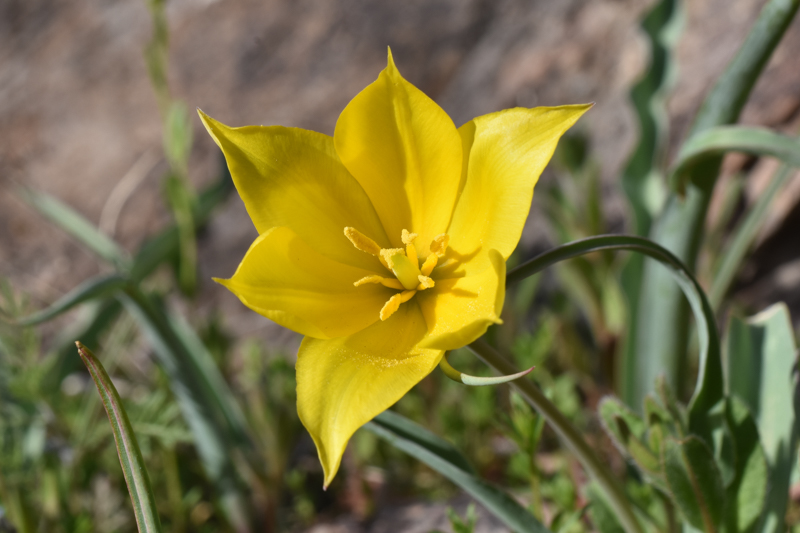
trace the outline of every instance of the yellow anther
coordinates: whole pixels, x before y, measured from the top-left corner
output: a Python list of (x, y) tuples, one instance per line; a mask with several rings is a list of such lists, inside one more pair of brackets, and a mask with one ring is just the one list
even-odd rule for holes
[(411, 244), (418, 235), (415, 233), (409, 233), (407, 230), (403, 229), (402, 232), (401, 239), (402, 237), (402, 242), (407, 245)]
[(372, 283), (375, 284), (381, 284), (389, 288), (403, 290), (404, 288), (400, 282), (396, 279), (388, 278), (381, 277), (381, 276), (374, 275), (372, 276), (367, 276), (353, 283), (357, 287), (364, 284)]
[(449, 235), (443, 233), (434, 238), (434, 239), (431, 243), (430, 248), (431, 252), (435, 254), (440, 257), (443, 257), (446, 251), (447, 247), (449, 243)]
[(431, 253), (426, 259), (423, 264), (420, 270), (422, 275), (429, 276), (433, 270), (436, 266), (438, 261), (438, 257), (435, 253)]
[(380, 276), (374, 275), (372, 276), (367, 276), (358, 280), (358, 281), (354, 282), (354, 286), (358, 287), (359, 286), (364, 284), (373, 283), (381, 283), (383, 278)]
[(409, 290), (393, 295), (386, 303), (380, 311), (380, 319), (383, 321), (387, 319), (398, 310), (400, 305), (405, 302), (406, 302), (412, 298), (416, 292), (416, 290)]
[(421, 283), (417, 286), (417, 290), (419, 291), (427, 289), (434, 287), (435, 283), (434, 280), (429, 277), (421, 274), (418, 278)]
[(358, 250), (359, 250), (375, 256), (379, 256), (381, 250), (380, 246), (371, 239), (352, 227), (345, 227), (344, 232), (345, 235)]

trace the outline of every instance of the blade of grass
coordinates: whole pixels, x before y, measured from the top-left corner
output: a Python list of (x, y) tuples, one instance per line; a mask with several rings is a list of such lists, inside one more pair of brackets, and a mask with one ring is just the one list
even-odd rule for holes
[(135, 287), (128, 287), (122, 302), (130, 313), (136, 318), (152, 345), (160, 363), (170, 380), (170, 384), (192, 433), (206, 473), (218, 490), (226, 517), (237, 532), (250, 531), (248, 505), (234, 461), (236, 456), (253, 459), (244, 440), (248, 433), (241, 416), (236, 415), (237, 409), (227, 385), (212, 361), (208, 362), (208, 355), (185, 342), (185, 332), (176, 332), (175, 319), (167, 315), (161, 305)]
[[(639, 122), (639, 136), (637, 145), (628, 161), (622, 177), (622, 185), (633, 213), (636, 235), (645, 236), (649, 233), (653, 220), (661, 209), (666, 193), (662, 175), (668, 141), (668, 115), (666, 107), (666, 97), (674, 83), (676, 67), (673, 53), (682, 25), (682, 8), (680, 0), (662, 0), (656, 4), (642, 21), (641, 26), (650, 43), (650, 63), (644, 75), (631, 90), (630, 97)], [(645, 257), (633, 253), (627, 260), (621, 275), (621, 285), (626, 297), (628, 306), (626, 339), (622, 346), (622, 352), (618, 360), (618, 380), (617, 387), (622, 398), (629, 402), (635, 383), (635, 362), (636, 355), (634, 337), (638, 322), (638, 304)]]
[(523, 533), (545, 533), (550, 531), (515, 500), (498, 488), (477, 476), (472, 468), (460, 452), (448, 442), (435, 435), (424, 428), (394, 412), (386, 411), (364, 426), (365, 429), (384, 439), (392, 445), (419, 460), (446, 477), (471, 496), (510, 528), (515, 531)]
[(51, 306), (26, 317), (21, 318), (15, 321), (19, 326), (29, 326), (48, 321), (80, 304), (91, 300), (104, 298), (112, 295), (127, 285), (128, 281), (115, 273), (110, 275), (100, 276), (87, 280), (58, 300)]
[(733, 282), (741, 264), (754, 242), (769, 213), (769, 208), (778, 193), (794, 174), (796, 170), (787, 165), (783, 165), (772, 178), (768, 186), (761, 194), (752, 208), (733, 232), (733, 236), (723, 256), (719, 267), (714, 275), (711, 288), (709, 292), (709, 300), (714, 308), (718, 308), (722, 302), (723, 298)]
[(21, 189), (19, 193), (23, 200), (56, 225), (65, 231), (97, 256), (113, 265), (117, 268), (124, 271), (130, 266), (130, 259), (127, 253), (114, 241), (102, 232), (82, 215), (58, 199), (45, 193), (28, 189)]
[(94, 380), (109, 418), (123, 472), (131, 499), (139, 533), (156, 533), (162, 531), (153, 493), (142, 456), (134, 432), (117, 391), (102, 365), (92, 352), (79, 342), (76, 342), (79, 354)]
[(741, 152), (761, 156), (770, 156), (779, 159), (785, 163), (796, 167), (800, 166), (800, 144), (795, 138), (762, 128), (743, 126), (721, 126), (706, 130), (695, 135), (685, 142), (674, 166), (670, 173), (670, 180), (679, 190), (684, 190), (686, 186), (686, 180), (693, 166), (711, 157), (729, 152)]
[[(688, 315), (685, 303), (667, 271), (655, 262), (646, 260), (638, 306), (638, 323), (633, 346), (638, 354), (645, 354), (635, 361), (633, 375), (634, 389), (628, 397), (631, 407), (639, 409), (648, 393), (652, 392), (656, 377), (664, 373), (671, 388), (679, 388), (681, 371), (687, 367)], [(792, 20), (800, 4), (800, 0), (769, 0), (762, 9), (736, 56), (716, 82), (696, 116), (689, 138), (708, 129), (732, 123), (736, 121), (757, 79)], [(721, 156), (710, 156), (691, 170), (685, 196), (671, 194), (658, 220), (654, 223), (650, 233), (652, 239), (668, 249), (690, 267), (695, 265), (709, 203), (721, 164)]]

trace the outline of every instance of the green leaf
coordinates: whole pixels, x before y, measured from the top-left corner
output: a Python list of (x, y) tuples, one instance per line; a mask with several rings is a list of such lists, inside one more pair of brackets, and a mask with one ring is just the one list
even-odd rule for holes
[[(639, 135), (638, 142), (626, 165), (621, 182), (634, 216), (635, 234), (645, 237), (649, 232), (653, 221), (662, 208), (666, 195), (663, 172), (668, 141), (668, 114), (666, 108), (666, 97), (674, 83), (676, 67), (673, 51), (678, 41), (683, 19), (680, 0), (662, 0), (657, 2), (643, 20), (641, 26), (650, 43), (650, 63), (643, 76), (632, 89), (630, 95), (639, 123)], [(622, 287), (628, 302), (628, 327), (619, 365), (621, 395), (629, 405), (639, 405), (638, 401), (634, 402), (632, 396), (635, 385), (637, 364), (647, 364), (646, 360), (638, 361), (633, 335), (637, 328), (639, 295), (644, 265), (644, 257), (633, 255), (627, 260), (620, 278)]]
[(795, 403), (798, 397), (795, 366), (797, 358), (797, 348), (788, 310), (783, 303), (773, 306), (746, 321), (732, 318), (729, 324), (727, 338), (727, 378), (730, 395), (739, 398), (753, 413), (770, 471), (767, 504), (762, 530), (769, 532), (782, 530), (787, 503), (791, 471), (796, 460), (796, 452), (800, 430)]
[(775, 157), (785, 163), (796, 167), (800, 166), (800, 144), (796, 138), (762, 128), (743, 126), (720, 126), (699, 132), (688, 139), (683, 145), (676, 161), (670, 174), (670, 179), (676, 189), (684, 192), (686, 185), (686, 181), (692, 168), (710, 158), (715, 158), (728, 152), (741, 152), (759, 156)]
[(664, 463), (665, 478), (671, 494), (687, 521), (693, 526), (709, 533), (718, 531), (723, 514), (725, 495), (722, 479), (711, 452), (707, 445), (693, 435), (680, 441), (670, 437), (665, 442)]
[(587, 495), (590, 502), (589, 513), (593, 523), (597, 530), (601, 533), (625, 533), (624, 529), (617, 519), (614, 513), (610, 508), (601, 494), (601, 490), (596, 483), (590, 483), (587, 487)]
[(116, 274), (100, 276), (85, 281), (47, 308), (26, 317), (16, 320), (16, 323), (22, 326), (28, 326), (45, 322), (61, 314), (86, 301), (108, 297), (127, 286), (128, 282), (125, 278)]
[(65, 231), (100, 258), (110, 263), (119, 269), (126, 270), (130, 265), (128, 254), (111, 239), (83, 216), (72, 208), (56, 198), (45, 193), (23, 188), (20, 192), (21, 198), (56, 225)]
[(191, 431), (205, 471), (217, 489), (227, 518), (237, 531), (249, 531), (249, 515), (247, 499), (235, 466), (234, 457), (243, 456), (250, 461), (255, 470), (262, 471), (264, 466), (256, 463), (245, 423), (228, 387), (211, 357), (189, 329), (175, 317), (168, 315), (159, 303), (132, 286), (126, 291), (123, 303), (130, 313), (136, 318), (152, 345), (159, 362), (169, 378), (171, 387)]
[(498, 488), (477, 476), (461, 453), (451, 444), (411, 421), (391, 411), (385, 411), (363, 427), (387, 441), (392, 445), (414, 457), (440, 473), (469, 494), (513, 530), (518, 532), (544, 533), (550, 531), (515, 500)]
[(758, 197), (755, 203), (742, 222), (733, 230), (731, 240), (722, 257), (719, 268), (715, 272), (709, 294), (709, 299), (714, 309), (718, 307), (734, 279), (744, 258), (752, 246), (760, 229), (761, 229), (769, 214), (769, 208), (779, 192), (795, 173), (794, 168), (784, 164), (775, 174), (766, 188)]
[(631, 458), (644, 473), (652, 477), (660, 477), (662, 472), (659, 458), (643, 441), (646, 436), (646, 428), (645, 423), (619, 400), (612, 397), (606, 397), (601, 402), (598, 408), (599, 415), (604, 428), (623, 454)]
[[(651, 391), (655, 378), (662, 373), (666, 375), (668, 383), (674, 388), (680, 386), (682, 369), (687, 368), (688, 315), (686, 306), (667, 273), (658, 264), (646, 260), (637, 307), (637, 324), (633, 347), (640, 357), (629, 381), (635, 389), (625, 397), (629, 404), (638, 408), (645, 395)], [(711, 128), (735, 122), (764, 67), (789, 26), (800, 4), (800, 0), (769, 0), (764, 6), (737, 54), (706, 97), (695, 119), (689, 137)], [(707, 211), (723, 158), (717, 157), (693, 168), (685, 197), (671, 194), (650, 233), (652, 239), (667, 248), (691, 268), (695, 265), (703, 234)]]
[(755, 531), (759, 519), (764, 513), (764, 507), (767, 488), (768, 467), (756, 424), (746, 405), (736, 397), (731, 397), (727, 403), (726, 413), (728, 425), (735, 449), (735, 478), (726, 490), (728, 505), (726, 520), (729, 532), (748, 533)]
[(139, 533), (154, 533), (162, 531), (154, 496), (147, 473), (142, 455), (132, 427), (118, 393), (108, 375), (100, 362), (91, 351), (80, 343), (76, 342), (79, 353), (95, 383), (108, 416), (126, 483), (131, 499)]
[(689, 426), (692, 431), (708, 439), (708, 430), (705, 420), (706, 414), (723, 398), (723, 379), (719, 340), (715, 317), (702, 288), (687, 267), (669, 251), (656, 243), (642, 237), (615, 235), (607, 235), (587, 238), (556, 247), (511, 270), (506, 279), (507, 286), (561, 261), (600, 250), (626, 250), (638, 252), (656, 260), (669, 271), (674, 281), (680, 286), (689, 302), (697, 323), (698, 337), (700, 350), (698, 378), (689, 411)]

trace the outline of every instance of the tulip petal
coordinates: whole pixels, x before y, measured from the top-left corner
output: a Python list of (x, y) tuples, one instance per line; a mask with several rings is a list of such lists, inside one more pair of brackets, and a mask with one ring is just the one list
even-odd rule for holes
[(481, 248), (498, 250), (504, 259), (508, 258), (518, 243), (530, 208), (534, 186), (553, 153), (560, 137), (571, 126), (590, 108), (591, 104), (555, 107), (515, 108), (477, 117), (459, 129), (465, 153), (464, 159), (467, 164), (464, 188), (458, 200), (447, 232), (451, 239), (449, 248), (458, 255), (472, 256)]
[(444, 350), (452, 350), (468, 344), (483, 335), (490, 325), (499, 323), (505, 295), (505, 261), (497, 250), (490, 250), (477, 256), (469, 263), (461, 266), (453, 273), (443, 279), (436, 278), (434, 290), (418, 292), (417, 297), (429, 331), (428, 336), (420, 343), (420, 347)]
[(461, 141), (452, 120), (436, 103), (402, 77), (395, 66), (390, 51), (386, 70), (382, 71), (377, 80), (354, 97), (339, 117), (334, 134), (336, 151), (344, 164), (362, 186), (371, 200), (394, 247), (402, 247), (401, 232), (405, 229), (420, 235), (415, 244), (423, 256), (427, 256), (427, 247), (432, 239), (446, 229), (451, 217), (461, 179)]
[(338, 470), (347, 442), (358, 428), (397, 401), (436, 367), (444, 352), (440, 350), (424, 350), (416, 346), (426, 333), (425, 320), (413, 299), (399, 308), (397, 312), (384, 322), (379, 322), (349, 337), (327, 340), (305, 338), (300, 346), (297, 363), (297, 403), (299, 417), (315, 442), (325, 475), (325, 486), (329, 485)]
[(396, 292), (379, 284), (369, 284), (355, 287), (353, 283), (370, 274), (369, 271), (338, 263), (318, 253), (304, 242), (290, 228), (276, 227), (261, 234), (253, 243), (232, 278), (227, 280), (215, 279), (239, 297), (246, 306), (280, 324), (302, 334), (319, 338), (330, 338), (344, 336), (361, 330), (378, 320), (382, 305)]
[(379, 261), (355, 249), (343, 234), (344, 227), (354, 227), (387, 248), (389, 242), (374, 208), (361, 186), (349, 173), (338, 158), (331, 137), (313, 131), (279, 126), (251, 126), (231, 128), (199, 112), (201, 118), (208, 131), (223, 151), (236, 187), (257, 230), (261, 233), (278, 226), (289, 227), (305, 242), (320, 253), (338, 262), (375, 271), (383, 271)]

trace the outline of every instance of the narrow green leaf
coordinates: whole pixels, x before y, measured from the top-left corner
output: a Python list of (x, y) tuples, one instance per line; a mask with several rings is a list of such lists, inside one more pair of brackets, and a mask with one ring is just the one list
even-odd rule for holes
[(666, 268), (683, 291), (694, 313), (697, 324), (700, 353), (698, 378), (690, 406), (689, 419), (689, 426), (692, 431), (703, 436), (709, 442), (707, 425), (705, 421), (706, 414), (723, 398), (723, 379), (719, 340), (714, 314), (702, 288), (687, 267), (670, 252), (661, 246), (647, 239), (633, 236), (607, 235), (587, 238), (556, 247), (511, 270), (507, 276), (505, 284), (509, 285), (561, 261), (600, 250), (626, 250), (638, 252), (656, 260)]
[(676, 189), (684, 192), (689, 174), (691, 169), (708, 158), (715, 158), (727, 152), (741, 152), (759, 156), (765, 156), (774, 157), (789, 165), (796, 167), (800, 166), (800, 142), (795, 138), (763, 128), (743, 126), (720, 126), (699, 132), (687, 140), (683, 145), (676, 161), (670, 174), (670, 179)]
[[(650, 63), (643, 76), (632, 89), (630, 95), (639, 123), (639, 135), (638, 142), (626, 165), (621, 181), (634, 217), (635, 233), (640, 236), (645, 236), (649, 233), (652, 223), (662, 208), (667, 193), (663, 177), (667, 145), (669, 138), (666, 99), (675, 79), (676, 65), (673, 52), (678, 41), (683, 19), (680, 0), (662, 0), (657, 2), (643, 20), (641, 26), (650, 43)], [(619, 362), (619, 394), (630, 405), (638, 405), (632, 398), (636, 378), (637, 354), (633, 335), (637, 328), (638, 314), (637, 310), (645, 257), (633, 254), (627, 261), (619, 279), (628, 302), (628, 327)]]
[(760, 442), (757, 426), (747, 407), (741, 400), (734, 396), (727, 403), (726, 413), (728, 425), (735, 449), (735, 478), (726, 491), (729, 504), (726, 510), (726, 521), (729, 532), (748, 533), (756, 531), (759, 518), (763, 516), (768, 477), (768, 468), (765, 454)]
[(640, 24), (650, 44), (650, 62), (643, 76), (632, 88), (630, 95), (639, 123), (639, 135), (638, 142), (625, 168), (622, 179), (623, 188), (634, 213), (636, 233), (641, 236), (647, 235), (652, 221), (659, 211), (666, 193), (660, 172), (664, 166), (668, 137), (668, 115), (666, 107), (666, 96), (674, 83), (676, 67), (673, 55), (682, 24), (682, 12), (680, 0), (661, 0), (655, 4)]
[(797, 347), (788, 311), (784, 303), (774, 305), (745, 322), (733, 317), (729, 324), (727, 338), (727, 378), (729, 393), (743, 401), (754, 415), (770, 470), (766, 512), (761, 530), (772, 533), (782, 529), (788, 498), (790, 474), (795, 461), (800, 427), (794, 405), (798, 394), (796, 376)]
[(90, 300), (109, 297), (127, 285), (128, 281), (124, 278), (116, 274), (100, 276), (85, 281), (47, 308), (26, 317), (16, 320), (16, 323), (22, 326), (29, 326), (48, 321), (80, 304)]
[(734, 230), (729, 244), (723, 254), (719, 267), (714, 274), (711, 288), (709, 294), (709, 300), (714, 308), (718, 308), (725, 294), (734, 280), (740, 266), (753, 244), (769, 213), (769, 208), (777, 195), (795, 173), (795, 169), (787, 165), (783, 165), (772, 178), (765, 190), (760, 194), (752, 208), (746, 215), (744, 219)]
[(421, 461), (441, 474), (469, 494), (513, 530), (522, 533), (544, 533), (550, 531), (515, 500), (498, 488), (475, 475), (474, 471), (460, 453), (451, 444), (398, 414), (386, 411), (363, 427), (369, 431), (384, 439), (394, 446)]
[(710, 449), (698, 438), (691, 436), (680, 441), (669, 437), (665, 442), (664, 463), (665, 478), (671, 494), (685, 518), (691, 525), (708, 533), (718, 532), (723, 513), (725, 500), (725, 494), (722, 479)]
[(79, 353), (96, 384), (111, 425), (121, 465), (131, 499), (139, 533), (154, 533), (162, 531), (154, 496), (136, 437), (119, 395), (107, 373), (100, 362), (91, 351), (80, 343), (76, 342)]
[[(637, 409), (647, 392), (652, 392), (653, 382), (658, 375), (665, 374), (671, 387), (680, 387), (682, 374), (687, 368), (688, 323), (687, 308), (679, 292), (674, 286), (670, 275), (654, 262), (646, 260), (643, 274), (637, 310), (637, 323), (634, 348), (639, 355), (630, 382), (634, 388), (630, 396), (626, 395), (626, 401)], [(800, 4), (800, 0), (769, 0), (762, 9), (736, 56), (716, 82), (701, 106), (690, 133), (691, 137), (707, 129), (735, 122), (760, 74), (793, 19)], [(692, 269), (695, 265), (701, 242), (708, 208), (723, 158), (718, 157), (693, 167), (685, 196), (671, 194), (649, 233), (652, 239), (668, 249)]]
[(440, 361), (439, 367), (448, 378), (454, 381), (470, 386), (485, 386), (503, 384), (520, 378), (528, 374), (534, 370), (535, 366), (514, 374), (504, 376), (486, 377), (475, 376), (463, 373), (451, 366), (448, 360), (448, 353), (447, 351)]
[(21, 197), (41, 214), (69, 234), (97, 256), (113, 265), (119, 269), (126, 270), (130, 265), (128, 254), (111, 239), (83, 216), (72, 208), (56, 198), (45, 193), (23, 188), (20, 192)]
[[(205, 471), (218, 490), (226, 516), (237, 531), (249, 531), (248, 503), (234, 461), (236, 455), (255, 462), (253, 454), (249, 450), (250, 442), (243, 418), (239, 413), (231, 393), (210, 356), (188, 337), (188, 331), (164, 311), (160, 304), (136, 288), (131, 287), (126, 292), (122, 303), (137, 320), (151, 343), (160, 364), (170, 379), (170, 385), (191, 431)], [(262, 465), (252, 464), (257, 471), (263, 470)]]

